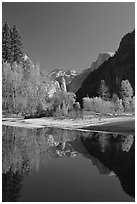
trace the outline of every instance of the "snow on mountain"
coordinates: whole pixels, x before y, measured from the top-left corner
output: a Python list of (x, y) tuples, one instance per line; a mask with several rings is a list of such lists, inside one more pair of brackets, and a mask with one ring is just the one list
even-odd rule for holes
[(53, 70), (50, 74), (50, 78), (53, 80), (61, 81), (60, 80), (63, 76), (64, 80), (65, 78), (66, 84), (70, 83), (75, 76), (78, 75), (77, 71), (73, 70), (67, 70), (57, 69)]
[(111, 52), (106, 52), (111, 56), (109, 57), (113, 57), (115, 53)]

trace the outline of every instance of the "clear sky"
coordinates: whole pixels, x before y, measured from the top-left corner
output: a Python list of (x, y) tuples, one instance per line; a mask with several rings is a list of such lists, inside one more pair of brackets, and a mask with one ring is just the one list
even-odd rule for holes
[(13, 2), (4, 2), (2, 5), (2, 15), (3, 17), (2, 22), (7, 21), (11, 27), (15, 24), (22, 38), (24, 49), (26, 53), (34, 63), (39, 63), (42, 68), (48, 71), (58, 68), (82, 70), (90, 67), (91, 63), (96, 60), (99, 53), (106, 52), (115, 52), (122, 37), (127, 33), (132, 31), (135, 27), (135, 4), (132, 2), (86, 2), (88, 3), (80, 2), (44, 2), (40, 3), (32, 2), (19, 2), (21, 3)]

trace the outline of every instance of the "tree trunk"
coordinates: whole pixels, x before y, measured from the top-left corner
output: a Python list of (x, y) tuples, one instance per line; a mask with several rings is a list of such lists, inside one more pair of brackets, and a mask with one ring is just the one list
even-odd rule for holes
[(13, 91), (13, 103), (14, 113), (16, 109), (15, 98), (15, 91)]

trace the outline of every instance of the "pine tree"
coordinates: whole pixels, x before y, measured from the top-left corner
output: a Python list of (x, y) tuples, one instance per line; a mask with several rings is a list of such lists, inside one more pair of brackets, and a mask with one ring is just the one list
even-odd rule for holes
[(2, 61), (5, 62), (11, 63), (10, 62), (12, 61), (13, 57), (11, 49), (11, 31), (9, 26), (7, 22), (6, 22), (3, 27), (2, 32)]
[(20, 63), (22, 60), (23, 52), (23, 48), (20, 35), (19, 34), (17, 30), (15, 25), (14, 24), (11, 34), (11, 50), (13, 54), (13, 62), (15, 62)]
[(109, 89), (104, 80), (101, 80), (101, 84), (98, 92), (99, 96), (104, 100), (109, 100), (110, 98), (110, 96)]

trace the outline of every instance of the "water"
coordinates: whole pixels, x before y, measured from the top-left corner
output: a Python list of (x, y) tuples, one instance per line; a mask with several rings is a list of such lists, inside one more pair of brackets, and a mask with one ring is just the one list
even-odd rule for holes
[(109, 134), (98, 132), (74, 131), (51, 128), (35, 129), (29, 129), (3, 126), (3, 144), (3, 158), (2, 193), (2, 197), (3, 201), (17, 202), (51, 202), (49, 201), (56, 202), (69, 202), (73, 201), (82, 202), (86, 201), (91, 202), (95, 201), (102, 202), (108, 202), (119, 201), (127, 202), (134, 201), (135, 191), (135, 144), (133, 135)]

